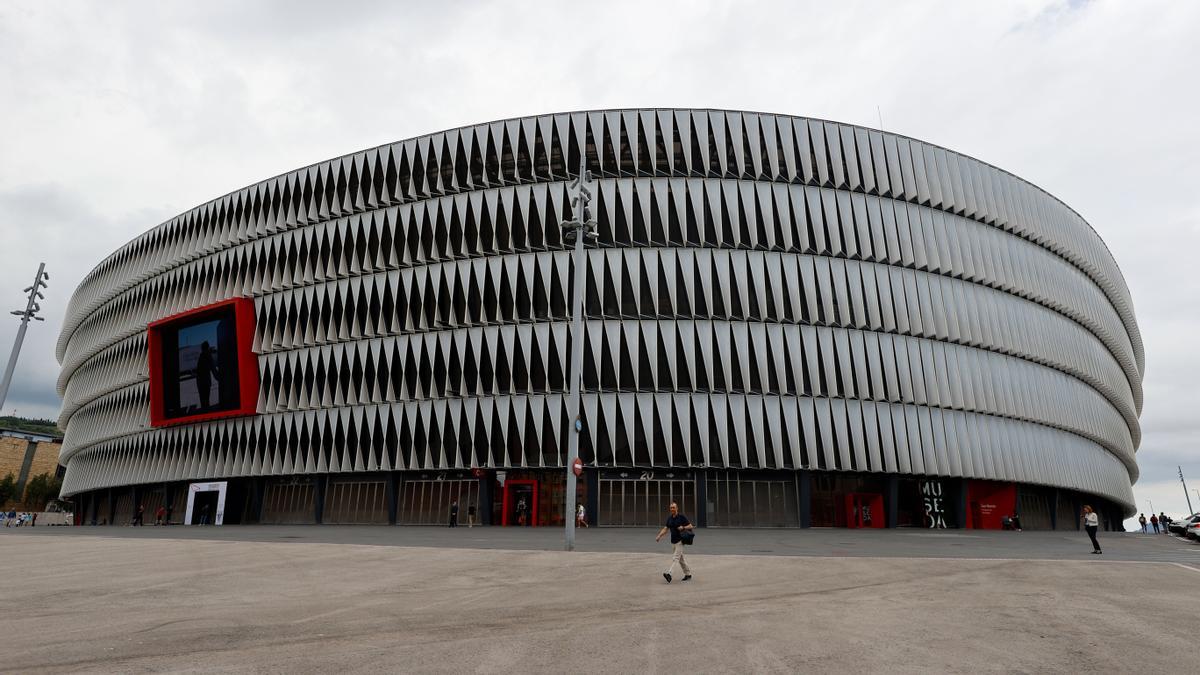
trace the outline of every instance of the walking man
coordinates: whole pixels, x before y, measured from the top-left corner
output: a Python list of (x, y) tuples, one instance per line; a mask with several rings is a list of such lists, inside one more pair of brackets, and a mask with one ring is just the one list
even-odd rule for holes
[(1159, 519), (1156, 514), (1152, 514), (1150, 518), (1151, 525), (1154, 532), (1156, 534), (1160, 533)]
[(449, 527), (457, 527), (458, 521), (459, 506), (458, 505), (457, 500), (453, 500), (450, 509)]
[(1140, 525), (1142, 533), (1147, 533), (1147, 520), (1143, 513), (1139, 515), (1138, 521)]
[(1084, 505), (1082, 517), (1085, 528), (1094, 548), (1093, 554), (1101, 554), (1102, 552), (1096, 536), (1098, 530), (1099, 522), (1098, 514), (1095, 513), (1090, 505)]
[(672, 582), (674, 569), (677, 563), (684, 574), (682, 581), (686, 581), (692, 578), (690, 567), (685, 560), (681, 532), (694, 529), (688, 518), (679, 511), (677, 503), (671, 502), (669, 506), (669, 516), (664, 526), (656, 536), (656, 542), (660, 541), (669, 531), (673, 548), (672, 560), (667, 570), (662, 574), (668, 584)]

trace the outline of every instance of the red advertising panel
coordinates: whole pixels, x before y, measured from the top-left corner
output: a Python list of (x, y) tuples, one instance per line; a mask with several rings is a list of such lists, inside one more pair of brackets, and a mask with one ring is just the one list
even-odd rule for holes
[(990, 481), (972, 480), (968, 482), (967, 507), (968, 529), (1003, 529), (1003, 520), (1005, 516), (1013, 516), (1016, 511), (1017, 491), (1016, 484)]
[(195, 309), (151, 323), (148, 328), (150, 417), (152, 426), (164, 426), (255, 414), (259, 387), (257, 361), (252, 350), (254, 330), (254, 304), (249, 298), (235, 298)]

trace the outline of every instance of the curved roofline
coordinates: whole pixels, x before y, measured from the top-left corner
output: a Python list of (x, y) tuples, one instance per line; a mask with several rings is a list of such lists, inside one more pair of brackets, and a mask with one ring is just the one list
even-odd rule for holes
[[(250, 188), (284, 176), (290, 173), (306, 170), (324, 163), (345, 158), (358, 153), (372, 151), (392, 145), (457, 130), (524, 119), (549, 116), (612, 112), (647, 111), (694, 111), (732, 113), (744, 113), (802, 119), (843, 125), (887, 134), (944, 150), (974, 160), (1035, 188), (1054, 200), (1076, 216), (1087, 225), (1105, 247), (1121, 275), (1122, 282), (1126, 282), (1124, 274), (1107, 244), (1087, 219), (1072, 207), (1043, 187), (1008, 170), (960, 151), (908, 135), (864, 125), (817, 117), (765, 111), (704, 107), (623, 107), (549, 112), (515, 116), (444, 128), (435, 131), (355, 150), (348, 153), (319, 160), (274, 174), (268, 177), (233, 189), (195, 205), (172, 217), (177, 217), (188, 211), (233, 195), (242, 190)], [(99, 262), (84, 276), (84, 281), (122, 250), (144, 235), (168, 223), (169, 219), (157, 224), (128, 239), (115, 250)]]
[[(192, 210), (230, 198), (240, 191), (250, 189), (293, 173), (299, 173), (317, 167), (323, 163), (339, 161), (360, 153), (372, 152), (394, 145), (422, 139), (449, 132), (526, 119), (565, 115), (638, 112), (710, 112), (763, 115), (784, 119), (798, 119), (833, 124), (885, 134), (941, 150), (979, 163), (1039, 191), (1082, 221), (1102, 245), (1118, 276), (1112, 283), (1119, 282), (1120, 286), (1113, 289), (1112, 295), (1106, 287), (1107, 275), (1095, 275), (1068, 256), (1052, 251), (1080, 270), (1096, 284), (1118, 315), (1132, 347), (1135, 369), (1139, 374), (1144, 375), (1144, 343), (1133, 313), (1132, 294), (1123, 271), (1105, 240), (1081, 214), (1056, 196), (1040, 186), (1005, 169), (962, 152), (910, 136), (862, 125), (821, 118), (770, 112), (716, 108), (659, 107), (639, 108), (624, 107), (541, 113), (508, 117), (463, 125), (453, 126), (403, 139), (384, 143), (306, 164), (239, 187), (203, 202), (151, 227), (128, 240), (98, 263), (82, 278), (67, 304), (72, 306), (78, 289), (92, 279), (98, 270), (138, 240)], [(56, 354), (65, 348), (63, 337), (60, 333)], [(1118, 306), (1127, 304), (1129, 316), (1125, 316)]]

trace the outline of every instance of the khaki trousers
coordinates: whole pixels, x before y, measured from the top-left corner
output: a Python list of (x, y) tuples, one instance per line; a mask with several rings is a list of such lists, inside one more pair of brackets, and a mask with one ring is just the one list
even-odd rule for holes
[(673, 543), (673, 553), (671, 563), (665, 573), (672, 574), (677, 563), (685, 575), (690, 575), (691, 571), (689, 566), (686, 561), (684, 555), (684, 544), (681, 542)]

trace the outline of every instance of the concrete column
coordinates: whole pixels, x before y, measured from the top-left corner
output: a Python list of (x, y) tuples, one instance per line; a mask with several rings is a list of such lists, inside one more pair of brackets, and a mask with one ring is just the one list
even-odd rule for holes
[(38, 446), (37, 442), (31, 440), (27, 442), (26, 451), (20, 468), (15, 486), (15, 496), (14, 501), (24, 502), (24, 494), (30, 471)]
[(106, 514), (107, 522), (110, 526), (114, 524), (113, 522), (115, 517), (115, 488), (108, 488), (108, 513)]
[(386, 503), (388, 524), (393, 526), (397, 523), (398, 489), (399, 486), (398, 473), (394, 471), (388, 473), (386, 485), (387, 497)]
[(314, 489), (314, 519), (316, 524), (322, 524), (323, 520), (323, 511), (325, 496), (325, 490), (328, 476), (323, 475), (319, 475), (312, 478)]
[(260, 477), (249, 479), (250, 499), (246, 514), (243, 519), (243, 523), (253, 522), (255, 524), (261, 523), (264, 506), (265, 496), (265, 479)]

